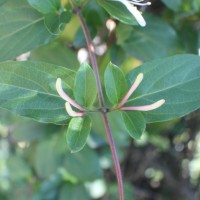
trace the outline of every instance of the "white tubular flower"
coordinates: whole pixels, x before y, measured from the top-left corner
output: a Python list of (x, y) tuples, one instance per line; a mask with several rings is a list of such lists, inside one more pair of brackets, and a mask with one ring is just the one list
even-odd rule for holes
[(66, 110), (68, 114), (72, 117), (80, 117), (84, 116), (84, 113), (82, 112), (75, 112), (71, 107), (70, 103), (68, 102), (66, 102), (65, 105)]
[(137, 106), (132, 106), (126, 107), (122, 106), (127, 102), (128, 99), (132, 94), (138, 87), (142, 81), (144, 76), (143, 73), (140, 73), (136, 78), (135, 82), (134, 82), (129, 90), (120, 103), (119, 102), (118, 108), (120, 108), (120, 110), (125, 110), (129, 111), (127, 110), (143, 111), (150, 111), (158, 108), (162, 106), (165, 102), (165, 100), (163, 99), (159, 100), (154, 103), (149, 105)]
[(66, 110), (69, 115), (69, 116), (74, 117), (81, 117), (85, 115), (85, 113), (83, 112), (77, 112), (72, 109), (71, 105), (75, 107), (81, 111), (85, 111), (86, 110), (75, 101), (67, 95), (64, 91), (62, 87), (62, 82), (60, 78), (58, 78), (56, 82), (56, 89), (61, 98), (65, 100), (66, 102), (65, 106)]
[(112, 0), (114, 1), (118, 1), (125, 5), (126, 7), (130, 13), (134, 16), (137, 21), (139, 25), (143, 27), (146, 26), (146, 23), (141, 13), (134, 5), (142, 6), (151, 5), (151, 3), (150, 2), (144, 3), (143, 4), (143, 0)]

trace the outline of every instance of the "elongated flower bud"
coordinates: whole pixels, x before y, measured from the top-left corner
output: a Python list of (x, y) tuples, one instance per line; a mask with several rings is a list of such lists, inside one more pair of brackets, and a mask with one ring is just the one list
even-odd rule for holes
[(145, 111), (150, 111), (158, 108), (162, 106), (165, 102), (165, 100), (163, 99), (160, 100), (152, 104), (143, 106), (134, 106), (126, 107), (122, 107), (121, 110), (130, 110)]
[(137, 88), (143, 79), (143, 73), (140, 73), (137, 77), (135, 81), (127, 93), (119, 104), (118, 108), (119, 107), (122, 107), (126, 102), (131, 95)]
[(72, 105), (78, 109), (82, 111), (86, 110), (75, 101), (67, 95), (64, 91), (62, 87), (62, 82), (60, 78), (58, 78), (56, 82), (56, 89), (61, 98), (68, 102)]
[(84, 113), (82, 112), (75, 112), (71, 107), (70, 103), (68, 102), (66, 102), (65, 105), (66, 110), (69, 115), (69, 116), (74, 117), (80, 117), (84, 115)]

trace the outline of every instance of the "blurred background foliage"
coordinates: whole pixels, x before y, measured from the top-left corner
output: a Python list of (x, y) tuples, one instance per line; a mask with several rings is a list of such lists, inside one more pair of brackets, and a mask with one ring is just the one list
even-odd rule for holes
[[(118, 200), (118, 195), (116, 181), (112, 160), (104, 129), (101, 122), (101, 118), (95, 115), (93, 119), (94, 127), (87, 143), (87, 147), (79, 153), (71, 154), (66, 146), (64, 136), (67, 126), (58, 126), (50, 124), (41, 124), (31, 120), (16, 116), (5, 110), (0, 110), (0, 200), (87, 200), (91, 199), (102, 200)], [(197, 111), (185, 117), (168, 122), (149, 124), (145, 133), (139, 141), (134, 141), (128, 137), (122, 123), (119, 113), (110, 114), (109, 118), (120, 158), (124, 180), (125, 200), (200, 200), (200, 112)], [(149, 60), (181, 53), (199, 54), (200, 50), (200, 0), (151, 0), (152, 6), (140, 8), (144, 13), (147, 24), (145, 28), (125, 25), (110, 17), (96, 2), (92, 1), (84, 8), (83, 12), (93, 40), (102, 78), (105, 67), (110, 60), (115, 64), (119, 65), (126, 74), (133, 68), (138, 66), (142, 63)], [(84, 37), (80, 25), (76, 16), (72, 16), (72, 20), (67, 24), (63, 33), (50, 43), (18, 57), (16, 59), (21, 61), (25, 58), (47, 62), (65, 66), (74, 70), (78, 69), (79, 62), (88, 61), (88, 54)], [(61, 2), (67, 6), (67, 0)]]

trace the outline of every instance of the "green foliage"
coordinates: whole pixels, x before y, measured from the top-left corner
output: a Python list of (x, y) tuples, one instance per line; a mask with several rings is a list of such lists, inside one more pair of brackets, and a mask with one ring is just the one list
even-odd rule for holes
[(63, 30), (64, 32), (65, 25), (69, 22), (71, 17), (71, 13), (66, 11), (58, 15), (57, 13), (49, 13), (44, 16), (44, 22), (48, 30), (51, 34), (55, 34), (56, 35), (62, 32)]
[(63, 78), (64, 85), (69, 95), (72, 93), (72, 88), (74, 80), (75, 72), (72, 71), (65, 68), (50, 64), (39, 62), (32, 62), (28, 61), (24, 62), (16, 62), (9, 61), (0, 64), (0, 107), (5, 108), (12, 111), (13, 113), (35, 119), (41, 122), (48, 122), (62, 124), (70, 117), (66, 114), (64, 106), (64, 101), (60, 98), (55, 89), (55, 82), (58, 77)]
[(44, 14), (52, 13), (54, 12), (56, 13), (59, 9), (61, 6), (61, 1), (59, 0), (42, 0), (44, 1), (36, 0), (28, 0), (29, 4), (33, 7), (38, 11)]
[(94, 73), (92, 69), (88, 64), (84, 63), (85, 64), (81, 64), (80, 68), (76, 74), (74, 88), (74, 93), (75, 99), (79, 104), (84, 106), (87, 107), (92, 106), (96, 98), (97, 94), (97, 90), (95, 78)]
[(130, 13), (127, 9), (120, 1), (121, 0), (114, 0), (116, 1), (110, 0), (97, 0), (98, 4), (102, 6), (109, 14), (117, 19), (122, 22), (128, 24), (133, 25), (137, 25), (137, 23), (135, 19), (131, 13), (130, 15)]
[(62, 186), (61, 191), (59, 196), (59, 200), (65, 200), (66, 198), (66, 197), (71, 200), (78, 200), (76, 199), (88, 200), (89, 198), (89, 196), (86, 190), (82, 184), (77, 184), (75, 185), (67, 183), (66, 185)]
[(46, 29), (44, 25), (44, 17), (28, 5), (26, 0), (8, 0), (4, 4), (0, 5), (0, 53), (1, 51), (0, 57), (0, 61), (3, 61), (11, 59), (21, 54), (36, 48), (42, 45), (47, 43), (54, 38)]
[(75, 70), (77, 70), (79, 66), (79, 63), (76, 56), (76, 53), (66, 46), (64, 42), (62, 41), (56, 41), (49, 43), (49, 44), (36, 49), (32, 51), (29, 59), (34, 60), (52, 63), (53, 64), (62, 66)]
[[(199, 0), (168, 0), (152, 1), (153, 5), (145, 9), (145, 13), (141, 15), (139, 11), (135, 14), (147, 22), (146, 28), (137, 27), (138, 20), (120, 0), (96, 0), (92, 1), (74, 0), (74, 5), (78, 6), (85, 21), (94, 44), (94, 53), (97, 57), (102, 87), (102, 92), (106, 106), (101, 109), (97, 101), (96, 75), (91, 65), (84, 63), (80, 65), (80, 61), (87, 45), (81, 25), (69, 1), (61, 0), (0, 0), (0, 63), (0, 91), (0, 109), (0, 128), (0, 199), (7, 200), (62, 200), (66, 199), (75, 200), (102, 199), (106, 198), (118, 200), (117, 188), (113, 178), (113, 171), (114, 165), (111, 158), (101, 111), (107, 115), (120, 160), (123, 164), (125, 177), (125, 199), (142, 199), (139, 192), (134, 193), (135, 184), (142, 183), (137, 189), (149, 186), (143, 190), (152, 196), (148, 198), (157, 199), (153, 195), (165, 188), (164, 192), (157, 195), (162, 199), (172, 195), (167, 196), (172, 187), (167, 185), (168, 180), (165, 171), (169, 174), (172, 161), (182, 146), (189, 156), (195, 151), (195, 160), (187, 159), (181, 160), (182, 174), (188, 174), (188, 178), (197, 189), (200, 171), (197, 167), (199, 162), (198, 157), (200, 151), (197, 147), (199, 137), (192, 136), (193, 140), (188, 139), (196, 126), (188, 132), (188, 126), (184, 129), (182, 121), (177, 119), (200, 108), (200, 57), (192, 54), (197, 54), (200, 46), (199, 22), (200, 6)], [(56, 79), (61, 77), (64, 93), (86, 109), (79, 110), (71, 106), (75, 113), (84, 113), (84, 117), (72, 117), (65, 109), (65, 101), (61, 98), (56, 90)], [(165, 99), (165, 103), (161, 107), (148, 111), (122, 110), (123, 107), (135, 107), (153, 104), (161, 99)], [(143, 73), (144, 78), (137, 88), (128, 99), (123, 106), (118, 105), (131, 87), (139, 73)], [(166, 171), (158, 157), (162, 157), (162, 151), (171, 163)], [(23, 58), (19, 55), (29, 52), (25, 62), (17, 61)], [(176, 179), (176, 172), (171, 174), (170, 182)], [(95, 183), (99, 181), (103, 183), (103, 189)], [(182, 196), (175, 198), (184, 200), (189, 198)], [(108, 180), (106, 186), (103, 180), (105, 176)], [(100, 191), (104, 191), (98, 196), (92, 196)], [(166, 123), (153, 123), (171, 120), (176, 119)], [(169, 138), (166, 134), (166, 130), (170, 130)], [(130, 136), (136, 140), (130, 143)], [(178, 191), (176, 182), (173, 187)], [(90, 60), (86, 55), (85, 60)]]
[(182, 5), (183, 0), (162, 0), (162, 2), (166, 4), (166, 6), (173, 10), (174, 11), (178, 11)]
[(142, 114), (140, 112), (134, 111), (129, 111), (125, 112), (121, 112), (121, 115), (122, 113), (124, 123), (128, 131), (129, 135), (135, 139), (140, 139), (140, 138), (144, 131), (146, 127), (146, 123), (144, 118)]
[(79, 151), (85, 146), (87, 138), (90, 132), (91, 128), (91, 119), (87, 116), (85, 117), (77, 117), (70, 120), (69, 126), (67, 130), (66, 136), (67, 144), (70, 149), (72, 153), (78, 152)]
[(123, 73), (120, 69), (120, 68), (115, 65), (114, 65), (111, 63), (110, 62), (106, 69), (104, 76), (105, 87), (106, 93), (109, 99), (112, 104), (116, 104), (120, 102), (127, 91), (127, 85), (125, 77)]
[[(146, 15), (147, 26), (143, 28), (139, 27), (125, 27), (125, 25), (120, 24), (117, 29), (117, 43), (130, 55), (139, 59), (143, 61), (145, 61), (158, 58), (167, 56), (172, 55), (180, 51), (180, 42), (174, 29), (168, 24), (161, 19), (152, 15)], [(124, 34), (123, 32), (125, 28), (126, 32)]]

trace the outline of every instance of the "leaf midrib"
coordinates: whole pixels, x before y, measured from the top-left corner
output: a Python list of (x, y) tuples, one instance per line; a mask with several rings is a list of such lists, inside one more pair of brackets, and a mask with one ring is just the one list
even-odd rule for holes
[(45, 18), (41, 17), (43, 18), (40, 18), (36, 20), (31, 23), (27, 24), (26, 25), (21, 27), (21, 28), (18, 29), (13, 32), (12, 32), (9, 34), (5, 35), (5, 36), (0, 38), (0, 41), (4, 39), (6, 39), (11, 36), (12, 36), (17, 33), (23, 30), (24, 29), (28, 28), (30, 26), (39, 22), (43, 20)]
[[(177, 84), (172, 86), (164, 89), (160, 90), (150, 93), (142, 95), (132, 99), (128, 100), (127, 103), (129, 103), (138, 99), (148, 96), (161, 92), (168, 90), (172, 88), (177, 87), (183, 84), (183, 83), (177, 83), (179, 84)], [(195, 80), (200, 79), (200, 77), (196, 77), (198, 78), (195, 78), (185, 82), (184, 83), (185, 84), (186, 84)]]

